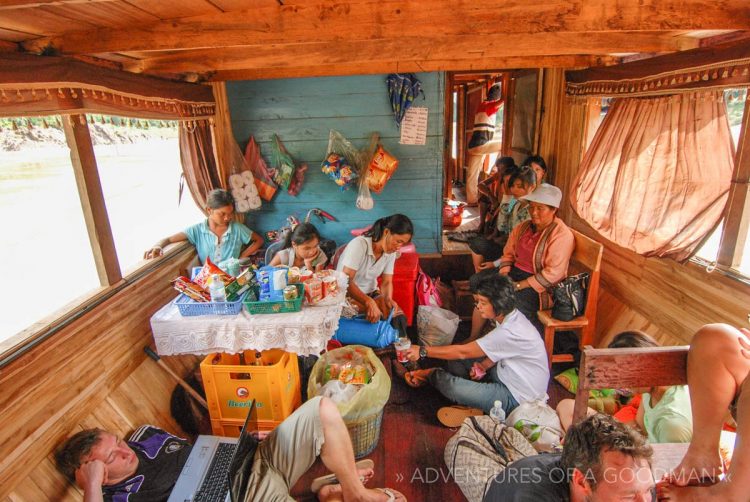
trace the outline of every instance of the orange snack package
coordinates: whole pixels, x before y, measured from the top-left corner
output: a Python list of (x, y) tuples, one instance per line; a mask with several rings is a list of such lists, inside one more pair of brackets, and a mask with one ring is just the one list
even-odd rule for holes
[(379, 144), (371, 162), (368, 167), (366, 180), (370, 189), (376, 193), (380, 193), (390, 178), (394, 173), (398, 167), (399, 161), (389, 153)]

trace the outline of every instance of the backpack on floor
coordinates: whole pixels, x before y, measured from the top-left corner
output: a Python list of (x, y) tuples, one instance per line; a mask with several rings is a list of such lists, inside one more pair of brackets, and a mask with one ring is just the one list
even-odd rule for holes
[(481, 502), (493, 479), (511, 463), (517, 460), (538, 453), (521, 433), (513, 428), (497, 422), (487, 415), (466, 418), (457, 433), (447, 442), (444, 454), (444, 459), (454, 479), (469, 502)]

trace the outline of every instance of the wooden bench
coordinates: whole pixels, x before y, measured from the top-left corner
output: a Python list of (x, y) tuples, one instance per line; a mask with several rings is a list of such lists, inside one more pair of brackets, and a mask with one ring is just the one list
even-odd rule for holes
[(544, 340), (550, 369), (553, 363), (573, 361), (573, 356), (569, 354), (554, 354), (554, 338), (557, 331), (579, 331), (579, 347), (584, 347), (593, 343), (595, 329), (601, 262), (603, 251), (603, 245), (596, 241), (573, 229), (575, 240), (575, 246), (568, 273), (572, 275), (583, 272), (589, 272), (590, 276), (587, 292), (586, 303), (584, 315), (575, 318), (569, 321), (563, 321), (553, 318), (550, 310), (542, 310), (538, 311), (538, 317), (544, 328)]
[(688, 346), (633, 348), (597, 349), (587, 346), (583, 351), (579, 368), (579, 382), (575, 400), (573, 423), (577, 423), (585, 418), (590, 390), (610, 388), (624, 388), (628, 389), (659, 386), (683, 385), (687, 383), (687, 364)]

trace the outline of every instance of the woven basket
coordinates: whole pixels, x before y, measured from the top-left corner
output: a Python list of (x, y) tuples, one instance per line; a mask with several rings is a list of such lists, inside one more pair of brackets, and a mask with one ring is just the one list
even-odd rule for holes
[(353, 446), (355, 459), (359, 459), (370, 454), (376, 447), (379, 439), (383, 413), (382, 407), (377, 413), (363, 417), (356, 421), (345, 421)]

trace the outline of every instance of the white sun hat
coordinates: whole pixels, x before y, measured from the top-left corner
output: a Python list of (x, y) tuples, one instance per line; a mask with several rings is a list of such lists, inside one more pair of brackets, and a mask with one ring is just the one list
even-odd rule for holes
[(546, 183), (542, 183), (532, 192), (520, 198), (526, 201), (542, 203), (559, 209), (562, 198), (562, 191), (557, 187)]

